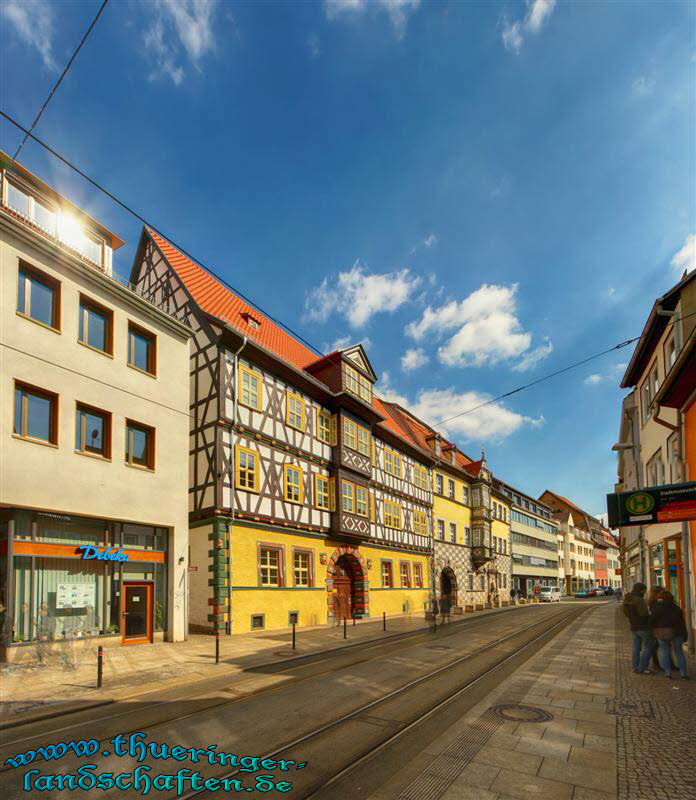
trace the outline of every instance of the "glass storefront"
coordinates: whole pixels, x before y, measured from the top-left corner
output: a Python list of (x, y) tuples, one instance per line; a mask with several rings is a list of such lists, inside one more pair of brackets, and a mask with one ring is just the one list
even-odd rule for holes
[[(123, 602), (124, 592), (131, 584), (146, 588), (140, 593), (148, 599), (139, 607), (147, 622), (146, 635), (151, 638), (152, 632), (165, 630), (167, 626), (167, 529), (28, 511), (2, 511), (0, 515), (0, 552), (2, 571), (0, 586), (0, 623), (2, 627), (2, 640), (5, 644), (91, 637), (106, 635), (125, 635), (124, 621), (130, 619)], [(83, 558), (77, 548), (87, 544), (102, 549), (118, 548), (130, 557), (125, 562)], [(13, 553), (12, 564), (7, 563), (8, 546)]]

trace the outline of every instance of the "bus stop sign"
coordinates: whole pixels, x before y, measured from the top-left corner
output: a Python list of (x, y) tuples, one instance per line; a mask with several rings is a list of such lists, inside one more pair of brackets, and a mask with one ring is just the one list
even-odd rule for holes
[(613, 528), (631, 525), (696, 520), (696, 482), (688, 482), (633, 490), (628, 492), (607, 494), (608, 527)]

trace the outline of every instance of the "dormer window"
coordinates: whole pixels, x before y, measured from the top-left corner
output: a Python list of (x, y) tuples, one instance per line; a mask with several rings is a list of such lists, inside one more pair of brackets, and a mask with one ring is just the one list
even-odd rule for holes
[(370, 405), (372, 401), (372, 388), (370, 382), (354, 368), (344, 363), (343, 367), (345, 388), (347, 391), (363, 400)]
[(247, 324), (252, 330), (258, 330), (261, 325), (261, 320), (257, 317), (248, 312), (241, 313), (241, 315), (244, 320)]

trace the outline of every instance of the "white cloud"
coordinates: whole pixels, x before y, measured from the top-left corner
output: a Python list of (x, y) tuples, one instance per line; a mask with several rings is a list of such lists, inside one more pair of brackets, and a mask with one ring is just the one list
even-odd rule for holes
[(655, 83), (655, 79), (645, 76), (640, 76), (635, 79), (632, 85), (633, 93), (638, 96), (648, 96), (654, 94)]
[(438, 241), (438, 237), (433, 233), (431, 233), (423, 240), (423, 244), (426, 248), (430, 248), (436, 245)]
[(602, 375), (595, 373), (586, 377), (583, 381), (585, 385), (596, 385), (603, 381), (604, 379)]
[(502, 40), (505, 48), (515, 53), (520, 53), (527, 33), (536, 34), (540, 32), (555, 7), (556, 0), (528, 0), (527, 7), (527, 12), (523, 20), (512, 20), (504, 19), (502, 29)]
[(202, 58), (216, 49), (215, 37), (216, 19), (218, 0), (155, 0), (145, 5), (151, 12), (151, 21), (144, 34), (145, 46), (155, 61), (155, 67), (149, 76), (151, 80), (161, 77), (168, 77), (177, 86), (181, 84), (185, 75), (184, 63), (188, 61), (199, 71)]
[(548, 357), (554, 349), (551, 341), (547, 337), (544, 343), (529, 351), (525, 354), (520, 362), (513, 366), (514, 371), (524, 371), (529, 370)]
[(696, 268), (696, 234), (690, 234), (686, 239), (683, 246), (673, 257), (671, 261), (671, 267), (681, 275), (685, 272), (690, 272)]
[(455, 331), (438, 349), (439, 361), (448, 366), (474, 366), (493, 365), (501, 361), (519, 358), (523, 359), (515, 367), (520, 370), (529, 369), (549, 355), (553, 348), (549, 340), (534, 350), (530, 350), (533, 335), (523, 330), (517, 317), (516, 298), (518, 285), (505, 286), (485, 284), (460, 302), (452, 301), (438, 308), (426, 307), (420, 320), (409, 323), (404, 332), (418, 342), (430, 333), (437, 338)]
[(344, 336), (336, 339), (330, 344), (324, 348), (325, 352), (330, 353), (338, 350), (342, 350), (360, 343), (366, 350), (371, 347), (372, 343), (369, 337), (364, 337), (357, 342), (353, 337), (348, 336)]
[(384, 370), (381, 374), (380, 380), (374, 386), (374, 391), (377, 396), (386, 401), (395, 403), (405, 408), (409, 408), (409, 401), (406, 396), (398, 392), (391, 384), (390, 371)]
[(52, 70), (58, 69), (53, 54), (53, 11), (50, 3), (45, 0), (4, 0), (0, 4), (0, 13), (11, 24), (20, 40), (25, 44), (36, 49), (42, 58), (45, 67)]
[(320, 285), (309, 292), (305, 303), (307, 319), (325, 322), (332, 313), (344, 316), (352, 327), (357, 328), (368, 322), (371, 316), (379, 312), (393, 312), (403, 305), (420, 282), (420, 278), (411, 275), (408, 269), (379, 274), (367, 274), (357, 261), (349, 271), (339, 273), (338, 278), (325, 278)]
[(428, 363), (429, 359), (428, 355), (420, 348), (409, 348), (401, 358), (401, 367), (406, 371), (410, 371), (418, 368)]
[(321, 54), (321, 45), (319, 37), (316, 33), (313, 33), (308, 36), (307, 43), (308, 48), (312, 57), (317, 59)]
[(410, 14), (416, 11), (420, 5), (421, 0), (325, 0), (325, 9), (326, 15), (331, 21), (345, 15), (354, 15), (364, 12), (369, 8), (387, 13), (398, 38), (403, 38)]

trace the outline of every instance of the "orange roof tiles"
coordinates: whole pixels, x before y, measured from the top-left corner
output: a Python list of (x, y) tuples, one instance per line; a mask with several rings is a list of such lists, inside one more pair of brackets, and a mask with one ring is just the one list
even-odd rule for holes
[[(146, 229), (149, 234), (202, 310), (222, 321), (297, 368), (303, 369), (318, 358), (317, 354), (299, 342), (277, 325), (248, 304), (152, 230)], [(249, 317), (261, 322), (258, 328), (253, 328), (248, 322)]]

